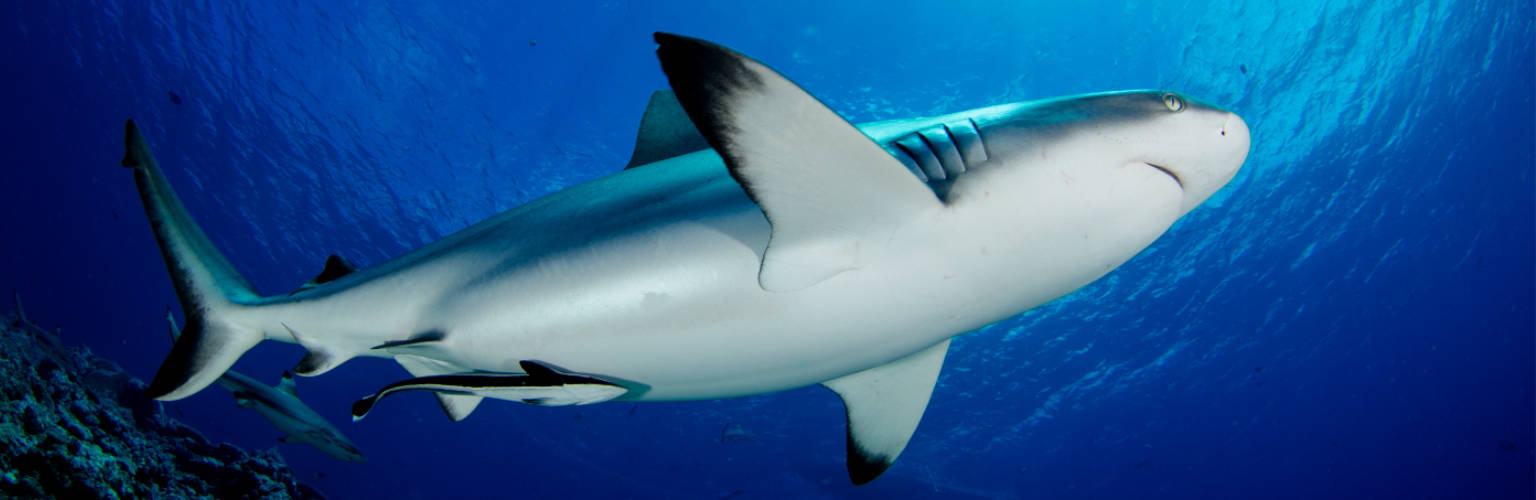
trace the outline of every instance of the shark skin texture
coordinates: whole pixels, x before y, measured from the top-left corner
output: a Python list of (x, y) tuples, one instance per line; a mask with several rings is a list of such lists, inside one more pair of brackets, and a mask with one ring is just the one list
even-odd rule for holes
[(513, 208), (392, 260), (360, 270), (334, 256), (320, 275), (291, 293), (262, 296), (234, 269), (179, 202), (135, 123), (126, 125), (126, 157), (188, 323), (146, 392), (162, 401), (183, 398), (216, 381), (245, 351), (264, 340), (298, 343), (308, 351), (293, 372), (315, 377), (356, 356), (391, 357), (416, 378), (387, 387), (353, 407), (358, 419), (385, 395), (401, 390), (431, 390), (452, 419), (465, 419), (484, 398), (543, 404), (694, 400), (747, 396), (822, 384), (841, 396), (847, 409), (850, 480), (866, 484), (889, 468), (916, 430), (942, 366), (950, 338), (1037, 307), (1098, 279), (1139, 253), (1232, 178), (1245, 161), (1251, 136), (1241, 117), (1198, 100), (1163, 90), (1108, 92), (1005, 104), (941, 115), (854, 125), (762, 62), (703, 40), (657, 32), (657, 54), (672, 89), (654, 94), (642, 120), (634, 157), (624, 169)]

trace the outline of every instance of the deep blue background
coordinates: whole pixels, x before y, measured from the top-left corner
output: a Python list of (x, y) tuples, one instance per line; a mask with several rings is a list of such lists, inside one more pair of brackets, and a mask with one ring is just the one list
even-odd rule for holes
[[(139, 119), (184, 202), (230, 259), (264, 292), (285, 292), (315, 273), (328, 252), (374, 264), (533, 197), (621, 168), (647, 95), (666, 84), (652, 55), (651, 31), (673, 31), (722, 42), (777, 67), (855, 122), (927, 114), (1016, 100), (1129, 88), (1170, 88), (1231, 108), (1246, 118), (1255, 135), (1247, 166), (1235, 181), (1141, 256), (1078, 294), (956, 341), (924, 422), (897, 466), (869, 487), (848, 487), (843, 467), (843, 413), (837, 398), (820, 388), (723, 401), (543, 409), (490, 401), (467, 421), (450, 424), (425, 395), (401, 396), (361, 423), (345, 423), (347, 403), (406, 374), (386, 360), (359, 360), (299, 385), (301, 393), (370, 453), (368, 464), (341, 464), (306, 447), (281, 447), (301, 477), (336, 498), (441, 498), (449, 495), (695, 497), (1275, 498), (1531, 498), (1536, 469), (1534, 173), (1533, 7), (1527, 1), (1356, 2), (1226, 2), (1146, 3), (976, 2), (944, 6), (931, 2), (540, 2), (410, 2), (252, 3), (79, 0), (10, 2), (0, 9), (8, 118), (0, 124), (5, 157), (0, 203), (5, 228), (0, 286), (22, 291), (33, 319), (149, 378), (168, 349), (161, 313), (175, 301), (127, 171), (118, 167), (124, 118)], [(214, 438), (249, 447), (272, 447), (276, 431), (215, 388), (166, 408)], [(296, 346), (267, 343), (241, 361), (236, 369), (270, 381), (302, 355)], [(752, 438), (721, 442), (726, 425), (740, 425)]]

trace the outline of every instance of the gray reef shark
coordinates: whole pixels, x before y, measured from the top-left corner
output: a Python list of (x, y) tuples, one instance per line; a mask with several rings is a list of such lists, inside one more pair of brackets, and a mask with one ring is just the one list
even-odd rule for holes
[(59, 338), (59, 331), (57, 327), (53, 331), (47, 330), (32, 322), (28, 317), (23, 306), (20, 293), (16, 291), (13, 295), (13, 303), (15, 318), (12, 325), (27, 332), (39, 341), (43, 342), (56, 350), (62, 350), (63, 346)]
[[(287, 443), (305, 443), (335, 458), (350, 462), (364, 462), (367, 458), (348, 438), (298, 397), (294, 380), (289, 372), (285, 372), (276, 388), (266, 385), (236, 371), (228, 370), (214, 381), (230, 391), (239, 407), (254, 410), (285, 435), (278, 440)], [(167, 320), (172, 341), (177, 338), (178, 329), (173, 315), (167, 310)]]
[(415, 377), (353, 407), (358, 418), (383, 394), (411, 389), (433, 391), (451, 418), (464, 419), (484, 397), (543, 404), (695, 400), (748, 396), (822, 383), (846, 403), (849, 478), (861, 485), (883, 473), (904, 449), (924, 412), (952, 337), (1023, 312), (1077, 290), (1129, 260), (1232, 178), (1246, 159), (1250, 138), (1245, 121), (1232, 113), (1167, 90), (1111, 92), (999, 105), (939, 116), (853, 125), (788, 79), (754, 59), (705, 41), (658, 32), (658, 56), (673, 91), (654, 94), (642, 121), (633, 158), (626, 169), (534, 200), (369, 269), (331, 266), (296, 292), (262, 296), (223, 257), (178, 201), (136, 125), (128, 121), (123, 165), (131, 169), (188, 323), (147, 391), (158, 400), (182, 399), (214, 382), (247, 350), (266, 339), (300, 344), (308, 352), (293, 371), (317, 376), (358, 355), (393, 358)]

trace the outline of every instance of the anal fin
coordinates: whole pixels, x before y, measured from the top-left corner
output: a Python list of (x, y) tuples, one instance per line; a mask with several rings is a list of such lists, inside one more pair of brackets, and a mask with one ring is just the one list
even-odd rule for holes
[(293, 373), (303, 376), (317, 376), (327, 372), (353, 357), (353, 352), (345, 352), (317, 342), (286, 324), (282, 325), (294, 339), (299, 344), (306, 349), (307, 353), (292, 370)]
[(888, 469), (904, 449), (919, 424), (935, 385), (950, 341), (946, 340), (896, 361), (822, 383), (844, 400), (847, 417), (847, 464), (850, 478), (854, 485), (869, 483)]

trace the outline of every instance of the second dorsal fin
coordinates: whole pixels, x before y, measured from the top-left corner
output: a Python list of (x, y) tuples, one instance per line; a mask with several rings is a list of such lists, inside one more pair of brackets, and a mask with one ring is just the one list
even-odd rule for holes
[(672, 90), (658, 90), (651, 95), (638, 130), (635, 147), (626, 169), (709, 148), (708, 142), (698, 131), (680, 104)]
[(327, 259), (321, 272), (307, 283), (309, 286), (318, 285), (330, 282), (356, 271), (356, 267), (348, 261), (338, 255), (332, 254)]
[(321, 272), (292, 292), (290, 292), (290, 295), (333, 281), (356, 271), (357, 267), (339, 255), (331, 254), (326, 260)]

